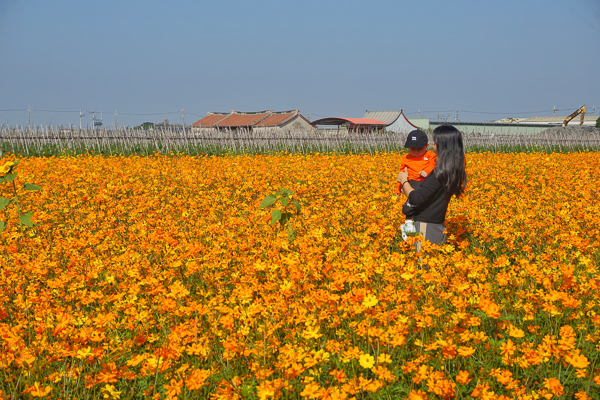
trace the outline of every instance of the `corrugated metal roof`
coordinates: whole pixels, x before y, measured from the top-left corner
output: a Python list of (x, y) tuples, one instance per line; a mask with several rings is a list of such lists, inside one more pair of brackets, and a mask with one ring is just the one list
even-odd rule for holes
[(228, 114), (229, 113), (218, 113), (210, 112), (204, 117), (200, 120), (192, 124), (192, 126), (205, 127), (211, 127), (211, 126), (225, 118)]
[(364, 115), (364, 118), (369, 118), (379, 120), (389, 125), (393, 124), (397, 120), (401, 114), (401, 111), (371, 111), (367, 110)]
[(358, 125), (387, 125), (387, 123), (377, 119), (369, 118), (344, 118), (353, 124)]
[(386, 126), (387, 124), (379, 120), (368, 118), (354, 118), (332, 117), (324, 118), (311, 122), (312, 126), (320, 125), (341, 125), (348, 121), (352, 125), (359, 125), (382, 126)]
[(264, 127), (279, 126), (289, 121), (297, 116), (303, 119), (308, 123), (310, 123), (306, 118), (301, 115), (298, 109), (294, 110), (273, 112), (273, 110), (267, 110), (255, 112), (247, 112), (233, 111), (229, 113), (210, 112), (203, 118), (191, 125), (195, 127), (218, 127), (227, 128), (257, 126)]
[(254, 125), (259, 122), (271, 115), (272, 110), (267, 110), (254, 113), (240, 112), (234, 111), (224, 119), (215, 124), (215, 126), (222, 127), (231, 127), (250, 126)]
[(415, 129), (420, 129), (416, 125), (409, 121), (401, 110), (399, 118), (391, 124), (386, 127), (385, 130), (388, 131), (400, 133), (408, 133)]
[(299, 114), (299, 110), (293, 110), (291, 111), (277, 112), (273, 112), (270, 116), (256, 124), (255, 126), (278, 126), (286, 122), (292, 118)]

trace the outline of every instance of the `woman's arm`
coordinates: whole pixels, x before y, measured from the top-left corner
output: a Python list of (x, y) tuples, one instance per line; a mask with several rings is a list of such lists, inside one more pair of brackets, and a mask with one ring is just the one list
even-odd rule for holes
[[(428, 202), (435, 197), (441, 188), (441, 186), (433, 170), (422, 183), (417, 190), (413, 190), (408, 193), (407, 196), (409, 202), (413, 207), (417, 207)], [(409, 187), (409, 184), (404, 185)]]

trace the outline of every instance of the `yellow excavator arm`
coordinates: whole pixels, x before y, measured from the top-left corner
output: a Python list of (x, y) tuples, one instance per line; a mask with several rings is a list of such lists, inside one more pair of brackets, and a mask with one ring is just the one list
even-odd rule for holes
[(562, 125), (563, 127), (567, 126), (569, 122), (573, 119), (579, 114), (581, 114), (580, 120), (580, 124), (581, 126), (584, 122), (585, 115), (586, 111), (586, 107), (584, 104), (583, 106), (565, 118)]

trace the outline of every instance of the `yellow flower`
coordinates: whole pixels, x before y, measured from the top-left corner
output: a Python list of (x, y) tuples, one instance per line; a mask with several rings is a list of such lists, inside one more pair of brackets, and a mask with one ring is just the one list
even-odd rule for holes
[(88, 346), (88, 347), (78, 350), (76, 354), (76, 358), (80, 359), (84, 359), (92, 355), (93, 353), (94, 352), (90, 349), (92, 348)]
[(306, 331), (301, 335), (306, 339), (316, 338), (317, 339), (324, 335), (318, 333), (321, 327), (317, 326), (312, 328), (311, 327), (307, 327)]
[(378, 357), (378, 362), (381, 363), (391, 363), (392, 361), (392, 360), (389, 354), (380, 354)]
[(368, 369), (372, 368), (375, 362), (375, 358), (369, 354), (362, 354), (359, 359), (360, 364), (363, 368)]
[(106, 399), (119, 399), (120, 397), (121, 392), (116, 390), (115, 386), (107, 384), (102, 388), (102, 392), (104, 392), (104, 396), (102, 396)]
[(378, 300), (375, 295), (370, 294), (366, 296), (365, 297), (362, 305), (366, 307), (371, 307), (375, 306), (378, 302)]
[(10, 161), (6, 163), (1, 167), (0, 168), (0, 176), (2, 176), (6, 175), (10, 173), (15, 163), (11, 161)]

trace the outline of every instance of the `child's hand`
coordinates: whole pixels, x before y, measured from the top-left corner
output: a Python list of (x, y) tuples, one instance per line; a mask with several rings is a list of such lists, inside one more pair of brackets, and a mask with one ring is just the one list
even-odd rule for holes
[(423, 170), (419, 172), (419, 175), (424, 178), (428, 176), (427, 172), (426, 172)]

